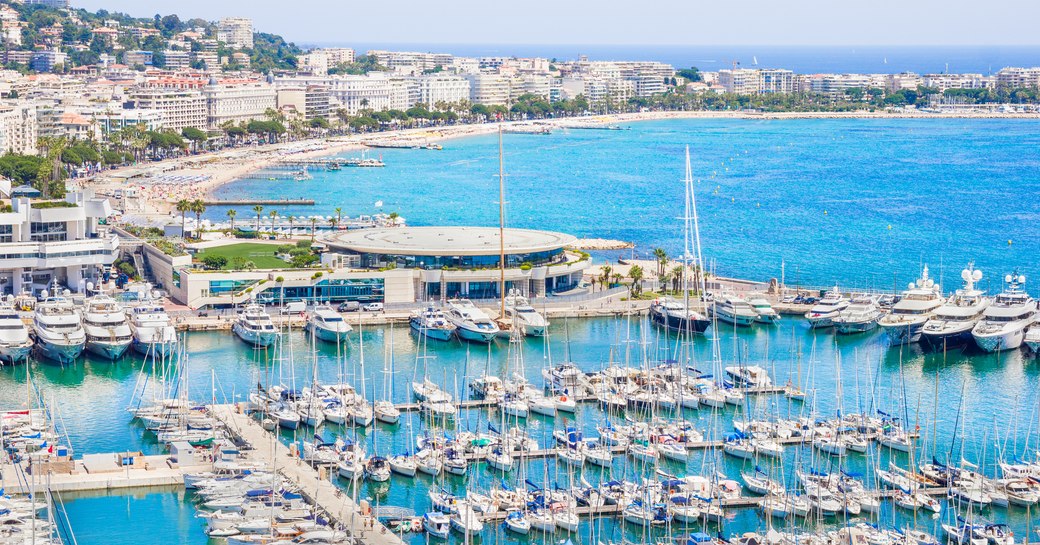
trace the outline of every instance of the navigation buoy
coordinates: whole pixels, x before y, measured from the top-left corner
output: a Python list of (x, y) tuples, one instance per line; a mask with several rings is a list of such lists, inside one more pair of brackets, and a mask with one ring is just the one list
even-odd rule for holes
[(731, 198), (731, 202), (735, 202), (735, 198)]
[(889, 231), (890, 230), (892, 229), (892, 225), (890, 223), (887, 227)]
[(756, 203), (756, 207), (760, 207), (760, 203)]
[(1012, 240), (1010, 239), (1009, 238), (1007, 242), (1009, 246), (1012, 245)]
[(826, 215), (829, 213), (825, 210), (824, 213)]

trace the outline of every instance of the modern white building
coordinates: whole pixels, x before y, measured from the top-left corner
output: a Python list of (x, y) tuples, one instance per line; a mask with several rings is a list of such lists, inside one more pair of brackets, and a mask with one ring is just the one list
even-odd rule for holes
[(383, 73), (371, 73), (366, 75), (320, 76), (293, 76), (277, 77), (274, 84), (279, 87), (322, 86), (328, 88), (331, 111), (342, 108), (352, 115), (363, 109), (370, 109), (375, 111), (395, 109), (405, 110), (410, 107), (408, 85), (403, 79), (390, 77)]
[(32, 102), (23, 102), (0, 104), (0, 153), (9, 152), (20, 154), (33, 155), (37, 154), (38, 130), (37, 108)]
[(496, 74), (488, 74), (481, 73), (477, 74), (468, 74), (464, 77), (469, 81), (470, 87), (470, 101), (475, 104), (482, 104), (487, 106), (496, 105), (508, 105), (511, 95), (511, 79), (504, 76)]
[(140, 88), (130, 92), (128, 96), (138, 109), (155, 110), (162, 114), (164, 128), (180, 131), (187, 126), (203, 130), (207, 128), (208, 111), (206, 97), (199, 91), (188, 89), (156, 88)]
[(410, 105), (423, 104), (431, 108), (440, 102), (452, 103), (470, 99), (470, 81), (463, 77), (444, 74), (430, 74), (406, 79), (413, 86), (414, 96)]
[(253, 49), (253, 21), (248, 18), (234, 17), (221, 19), (217, 25), (217, 40), (223, 42), (231, 47), (236, 48)]
[(117, 258), (119, 247), (119, 237), (109, 233), (99, 222), (113, 213), (107, 199), (92, 198), (87, 193), (68, 193), (64, 201), (48, 201), (18, 197), (11, 200), (11, 212), (0, 212), (0, 293), (17, 295), (26, 292), (38, 293), (42, 289), (49, 288), (54, 281), (76, 292), (83, 292), (87, 282), (98, 282), (99, 274)]
[(1025, 68), (1007, 67), (998, 71), (996, 75), (996, 84), (1002, 86), (1013, 88), (1040, 87), (1040, 67)]

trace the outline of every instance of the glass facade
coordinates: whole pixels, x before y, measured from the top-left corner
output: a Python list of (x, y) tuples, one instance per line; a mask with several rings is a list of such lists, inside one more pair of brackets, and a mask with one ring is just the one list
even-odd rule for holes
[(7, 243), (14, 242), (13, 237), (13, 225), (0, 225), (0, 243)]
[(382, 302), (384, 298), (384, 282), (382, 278), (372, 278), (368, 279), (344, 279), (322, 280), (313, 286), (298, 286), (290, 287), (270, 286), (259, 294), (258, 298), (264, 301), (317, 301), (340, 302), (347, 301), (370, 302)]
[(209, 295), (216, 296), (238, 291), (245, 286), (256, 283), (256, 280), (218, 280), (209, 282)]
[(42, 242), (67, 241), (67, 228), (65, 222), (32, 222), (30, 225), (30, 240), (37, 242)]
[[(425, 256), (370, 253), (359, 253), (361, 267), (377, 269), (387, 267), (392, 265), (398, 268), (441, 269), (454, 269), (465, 270), (498, 268), (499, 264), (499, 255), (458, 256), (439, 256), (431, 255)], [(525, 263), (529, 263), (533, 266), (538, 266), (565, 260), (564, 251), (561, 247), (550, 251), (506, 255), (506, 266), (510, 268), (516, 268)]]

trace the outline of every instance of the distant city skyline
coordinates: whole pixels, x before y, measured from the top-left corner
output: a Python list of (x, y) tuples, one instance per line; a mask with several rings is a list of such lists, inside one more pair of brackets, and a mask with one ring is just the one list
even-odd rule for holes
[(290, 4), (232, 0), (211, 1), (185, 0), (175, 3), (152, 0), (73, 0), (73, 7), (124, 12), (137, 17), (174, 13), (183, 18), (216, 19), (233, 16), (252, 17), (258, 31), (279, 34), (291, 41), (306, 44), (325, 42), (350, 43), (476, 44), (562, 44), (720, 45), (739, 44), (795, 45), (1038, 45), (1033, 22), (1040, 17), (1040, 3), (995, 0), (982, 6), (967, 0), (926, 0), (918, 3), (881, 2), (871, 5), (840, 4), (827, 0), (801, 0), (795, 3), (780, 3), (769, 0), (747, 0), (738, 6), (723, 2), (712, 4), (667, 0), (638, 4), (638, 11), (633, 11), (633, 4), (612, 0), (606, 2), (533, 0), (521, 6), (474, 0), (464, 0), (434, 5), (416, 0), (400, 0), (391, 7), (381, 3), (369, 9), (357, 9), (333, 0), (302, 0)]

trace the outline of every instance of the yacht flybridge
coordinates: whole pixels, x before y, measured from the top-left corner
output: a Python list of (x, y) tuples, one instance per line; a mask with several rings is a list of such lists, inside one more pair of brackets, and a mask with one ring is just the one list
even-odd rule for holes
[(35, 309), (32, 332), (35, 340), (35, 346), (40, 355), (63, 364), (73, 363), (83, 352), (86, 342), (86, 336), (80, 321), (80, 316), (71, 301), (64, 297), (56, 296), (45, 298)]
[(304, 327), (305, 331), (312, 335), (317, 339), (328, 342), (339, 343), (344, 341), (352, 330), (352, 328), (337, 311), (327, 304), (320, 304), (315, 307), (312, 314)]
[(964, 282), (964, 287), (958, 290), (941, 306), (936, 310), (934, 316), (924, 324), (921, 334), (921, 343), (931, 348), (942, 349), (960, 346), (972, 342), (972, 331), (992, 302), (990, 298), (984, 296), (985, 292), (976, 288), (977, 283), (983, 278), (982, 271), (975, 269), (971, 263), (961, 273), (961, 277)]
[(543, 336), (547, 333), (548, 323), (546, 319), (529, 303), (528, 299), (514, 289), (505, 297), (504, 305), (505, 313), (505, 319), (510, 323), (516, 323), (525, 336)]
[(266, 347), (274, 343), (278, 335), (278, 331), (274, 326), (270, 317), (261, 306), (255, 303), (251, 303), (238, 312), (231, 330), (244, 341), (256, 347)]
[(489, 343), (493, 341), (500, 331), (499, 327), (490, 319), (486, 313), (478, 308), (469, 299), (456, 299), (447, 301), (447, 309), (446, 316), (448, 321), (456, 326), (456, 333), (461, 339), (473, 342)]
[(32, 349), (33, 345), (28, 329), (15, 309), (6, 303), (0, 303), (0, 361), (8, 363), (18, 363), (26, 361)]
[(837, 285), (833, 288), (826, 292), (821, 300), (808, 311), (805, 316), (808, 321), (811, 328), (815, 329), (833, 327), (835, 318), (844, 310), (848, 307), (850, 303), (841, 293)]
[(910, 283), (900, 300), (892, 306), (891, 312), (878, 320), (878, 325), (885, 331), (891, 344), (895, 346), (903, 344), (915, 343), (920, 340), (924, 324), (932, 317), (937, 309), (944, 304), (940, 286), (929, 277), (928, 267), (924, 266), (921, 276), (916, 283)]
[(971, 331), (977, 346), (988, 352), (1019, 348), (1023, 343), (1027, 327), (1033, 324), (1037, 313), (1037, 302), (1022, 289), (1026, 277), (1016, 272), (1005, 276), (1006, 287), (984, 311), (981, 319)]
[(133, 340), (133, 334), (127, 319), (125, 311), (115, 300), (106, 294), (100, 293), (87, 301), (82, 323), (86, 334), (86, 350), (92, 353), (107, 359), (115, 360), (121, 357), (130, 346)]

